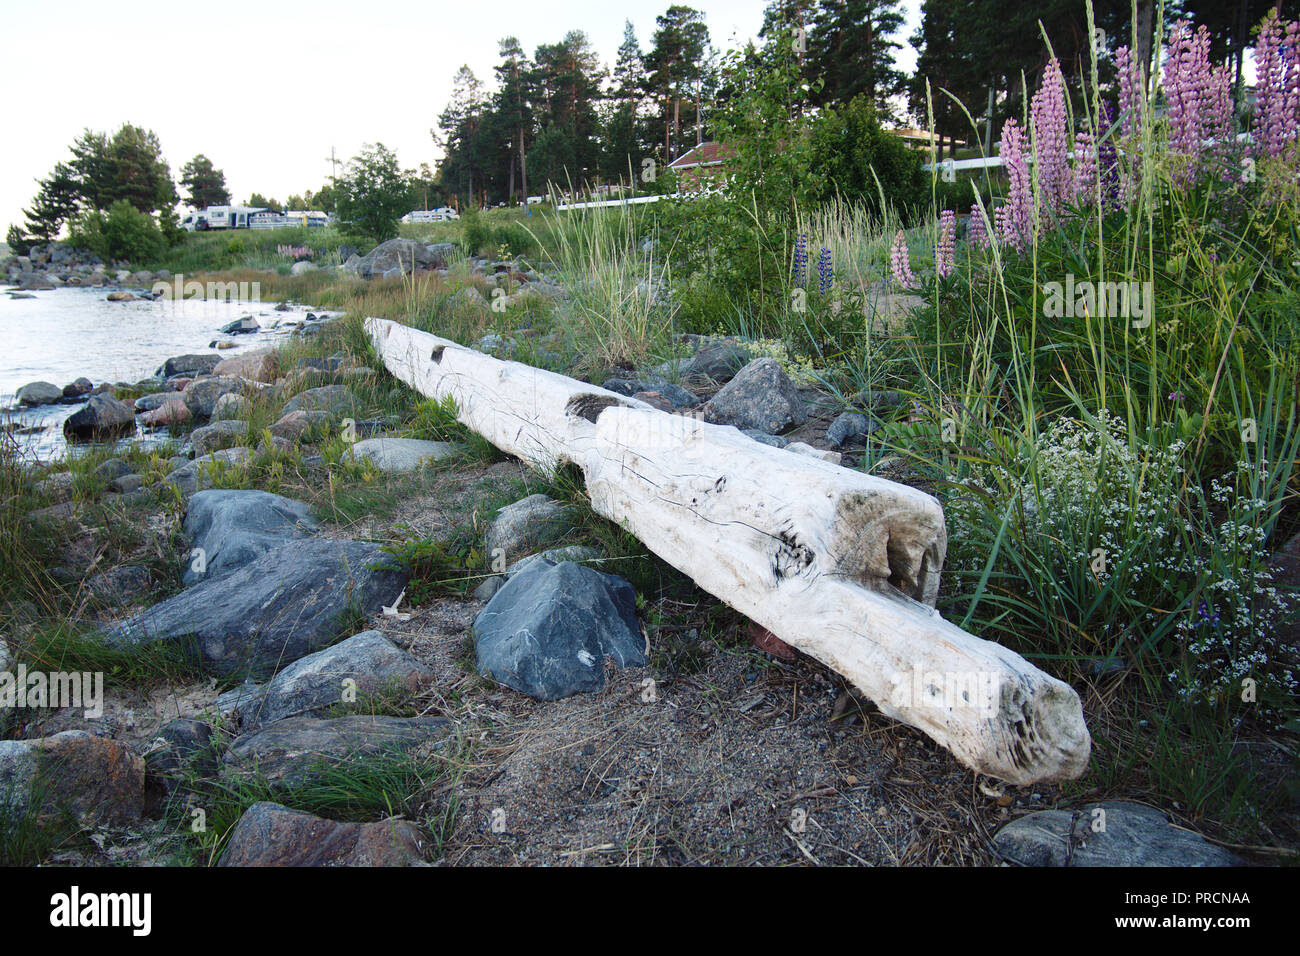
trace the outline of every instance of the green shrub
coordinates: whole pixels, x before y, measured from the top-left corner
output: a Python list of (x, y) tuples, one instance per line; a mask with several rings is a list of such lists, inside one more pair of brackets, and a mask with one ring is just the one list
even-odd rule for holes
[(909, 220), (928, 205), (928, 181), (921, 168), (923, 158), (899, 137), (884, 130), (868, 97), (860, 95), (841, 108), (826, 107), (812, 123), (810, 130), (810, 166), (823, 176), (809, 189), (807, 198), (814, 202), (827, 202), (839, 197), (851, 203), (862, 204), (874, 215), (880, 215), (882, 198)]
[(119, 200), (112, 205), (107, 213), (95, 210), (83, 215), (73, 226), (70, 238), (72, 245), (90, 250), (106, 262), (121, 261), (138, 264), (152, 262), (162, 255), (165, 245), (162, 232), (151, 216), (138, 210), (126, 200)]

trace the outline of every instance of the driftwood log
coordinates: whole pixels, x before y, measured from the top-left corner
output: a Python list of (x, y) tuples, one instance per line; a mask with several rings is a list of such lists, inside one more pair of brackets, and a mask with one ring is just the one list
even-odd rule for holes
[(389, 371), (427, 397), (455, 399), (459, 421), (508, 453), (546, 470), (572, 464), (581, 470), (594, 511), (633, 532), (648, 548), (711, 593), (780, 638), (848, 678), (888, 716), (920, 729), (977, 771), (1017, 784), (1075, 778), (1086, 769), (1091, 743), (1075, 691), (998, 644), (977, 638), (947, 621), (934, 608), (946, 546), (946, 528), (940, 503), (919, 490), (751, 440), (736, 429), (658, 410), (647, 404), (555, 373), (492, 357), (391, 321), (370, 318), (365, 327)]

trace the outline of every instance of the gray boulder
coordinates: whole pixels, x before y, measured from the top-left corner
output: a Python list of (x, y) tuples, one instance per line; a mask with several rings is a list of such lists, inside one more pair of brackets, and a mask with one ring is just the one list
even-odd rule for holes
[(445, 267), (448, 257), (453, 246), (449, 243), (430, 246), (413, 239), (395, 238), (382, 243), (365, 256), (347, 260), (343, 266), (343, 270), (367, 279), (389, 276), (399, 276)]
[(603, 388), (631, 397), (647, 392), (655, 392), (667, 400), (674, 409), (692, 407), (700, 403), (699, 397), (684, 387), (658, 379), (647, 381), (638, 379), (612, 378), (605, 381)]
[(110, 643), (125, 647), (170, 643), (200, 657), (211, 672), (223, 675), (268, 673), (336, 641), (355, 614), (372, 615), (398, 597), (408, 578), (405, 572), (385, 567), (387, 556), (377, 545), (341, 540), (307, 538), (291, 540), (231, 572), (199, 583), (105, 632)]
[(23, 386), (18, 389), (15, 396), (19, 403), (26, 406), (36, 406), (56, 403), (63, 398), (63, 390), (54, 384), (43, 381), (36, 381)]
[(516, 348), (514, 340), (495, 333), (490, 333), (478, 339), (474, 348), (481, 352), (500, 358), (510, 358), (515, 354)]
[(235, 447), (204, 455), (180, 465), (166, 476), (165, 482), (176, 487), (185, 498), (201, 490), (212, 487), (213, 476), (228, 469), (242, 467), (251, 459), (251, 451), (245, 447)]
[(260, 777), (273, 787), (291, 787), (311, 780), (323, 767), (387, 757), (409, 752), (431, 741), (438, 741), (445, 736), (449, 723), (445, 718), (425, 717), (406, 718), (364, 715), (322, 719), (307, 717), (290, 717), (239, 737), (232, 743), (222, 762), (221, 776), (235, 778)]
[(236, 376), (211, 376), (196, 379), (187, 385), (182, 393), (183, 399), (191, 414), (198, 418), (211, 418), (217, 401), (222, 395), (240, 392), (244, 385), (243, 380)]
[(773, 358), (761, 358), (749, 363), (703, 407), (705, 420), (717, 424), (733, 425), (741, 429), (755, 429), (774, 434), (802, 424), (807, 420), (807, 410), (793, 383)]
[(602, 557), (602, 552), (596, 548), (580, 545), (575, 545), (546, 550), (538, 554), (527, 556), (506, 567), (502, 576), (507, 579), (540, 561), (558, 564), (567, 562), (580, 563), (598, 560)]
[(382, 867), (423, 865), (426, 851), (431, 842), (426, 834), (411, 822), (393, 819), (365, 823), (332, 821), (271, 802), (260, 802), (253, 805), (243, 814), (231, 835), (218, 865), (222, 867)]
[[(434, 678), (433, 673), (408, 653), (392, 643), (380, 631), (370, 630), (358, 634), (328, 648), (302, 658), (282, 670), (261, 689), (257, 699), (240, 703), (244, 731), (250, 731), (289, 717), (308, 715), (322, 715), (334, 705), (346, 704), (345, 690), (354, 690), (358, 696), (394, 693), (409, 697)], [(355, 682), (345, 687), (345, 681)]]
[(597, 692), (604, 688), (604, 661), (609, 656), (619, 668), (645, 665), (645, 643), (636, 620), (635, 591), (628, 581), (571, 563), (537, 562), (511, 577), (476, 618), (474, 624), (478, 672), (512, 688), (543, 700), (555, 700), (583, 692)]
[[(189, 500), (183, 526), (191, 542), (191, 554), (182, 577), (186, 587), (221, 576), (246, 565), (291, 538), (316, 531), (317, 526), (307, 505), (281, 496), (258, 490), (206, 490), (194, 494)], [(202, 562), (195, 564), (193, 548), (202, 552)]]
[(178, 400), (183, 401), (184, 397), (183, 392), (173, 391), (164, 391), (143, 395), (135, 400), (134, 407), (138, 412), (147, 412), (152, 411), (172, 400)]
[(357, 441), (349, 452), (355, 458), (368, 460), (382, 471), (390, 473), (404, 473), (416, 470), (426, 464), (455, 454), (458, 448), (454, 443), (385, 436), (381, 436)]
[(1004, 858), (1019, 865), (1046, 867), (1136, 867), (1159, 866), (1182, 867), (1210, 867), (1239, 865), (1240, 861), (1230, 852), (1207, 841), (1198, 835), (1172, 826), (1162, 811), (1143, 805), (1121, 801), (1112, 801), (1074, 811), (1050, 810), (1028, 814), (1002, 827), (994, 837), (994, 844)]
[(135, 412), (132, 406), (122, 402), (105, 393), (90, 396), (86, 404), (66, 420), (63, 427), (65, 435), (71, 438), (82, 440), (104, 439), (132, 431), (135, 424)]
[(485, 546), (490, 561), (500, 550), (509, 563), (532, 553), (554, 542), (572, 527), (568, 510), (564, 505), (542, 494), (534, 494), (503, 508), (485, 533)]
[(56, 288), (55, 284), (47, 274), (33, 272), (21, 274), (16, 281), (17, 288), (27, 291), (44, 291)]
[(483, 602), (488, 602), (500, 589), (504, 584), (506, 579), (501, 575), (491, 575), (482, 580), (472, 593), (472, 597), (476, 600)]
[(223, 334), (250, 334), (258, 332), (261, 329), (257, 319), (252, 316), (244, 316), (225, 325), (219, 331)]
[(94, 387), (93, 383), (87, 377), (79, 377), (62, 388), (63, 398), (78, 398), (91, 392)]
[(873, 429), (872, 424), (865, 414), (846, 412), (837, 417), (828, 428), (826, 435), (827, 443), (834, 447), (842, 447), (849, 444), (863, 444), (867, 436)]
[(438, 269), (447, 268), (452, 260), (458, 253), (458, 247), (455, 243), (447, 242), (431, 243), (426, 245), (426, 251), (429, 257), (430, 267)]
[(240, 420), (214, 420), (209, 424), (195, 429), (190, 437), (196, 455), (204, 455), (239, 444), (248, 435), (248, 422)]
[(230, 421), (246, 417), (250, 409), (250, 401), (244, 396), (234, 392), (221, 395), (214, 403), (212, 417), (213, 421)]
[(110, 482), (125, 475), (132, 473), (132, 469), (128, 463), (119, 458), (109, 458), (96, 467), (93, 472), (96, 477), (105, 482)]
[(702, 344), (694, 354), (685, 360), (671, 361), (660, 365), (657, 370), (662, 375), (670, 376), (675, 372), (683, 378), (707, 379), (720, 383), (726, 383), (750, 361), (750, 353), (742, 346), (736, 343), (723, 341)]
[(282, 416), (298, 411), (306, 411), (310, 410), (325, 411), (337, 416), (347, 415), (359, 409), (359, 402), (347, 386), (337, 384), (308, 389), (291, 398), (284, 406), (281, 412)]
[(742, 433), (753, 440), (772, 447), (781, 448), (787, 447), (790, 443), (788, 439), (768, 433), (759, 429), (743, 429)]
[[(144, 807), (144, 760), (123, 744), (106, 738), (94, 737), (83, 731), (68, 731), (35, 740), (0, 740), (0, 807), (16, 816), (31, 812), (41, 824), (54, 823), (70, 818), (82, 826), (127, 825), (139, 823)], [(39, 798), (39, 804), (32, 805), (33, 798)]]
[(163, 379), (182, 374), (194, 375), (203, 374), (209, 374), (222, 359), (220, 355), (214, 355), (206, 354), (188, 354), (169, 358), (160, 366), (155, 375)]

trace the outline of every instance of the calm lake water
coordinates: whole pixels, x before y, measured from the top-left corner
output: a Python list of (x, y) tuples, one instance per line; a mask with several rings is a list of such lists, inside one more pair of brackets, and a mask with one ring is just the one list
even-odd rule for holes
[[(65, 289), (33, 293), (33, 299), (14, 299), (0, 293), (0, 418), (22, 428), (39, 430), (15, 436), (26, 452), (45, 461), (67, 453), (62, 434), (63, 421), (82, 406), (75, 404), (16, 410), (14, 395), (21, 386), (34, 381), (46, 381), (61, 387), (83, 376), (94, 382), (134, 382), (151, 376), (168, 357), (182, 354), (215, 352), (208, 345), (215, 340), (231, 341), (235, 347), (218, 353), (225, 357), (277, 342), (303, 320), (305, 309), (277, 313), (271, 303), (212, 300), (165, 300), (118, 303), (106, 301), (107, 289)], [(217, 330), (244, 315), (256, 316), (263, 330), (255, 334), (223, 335)]]

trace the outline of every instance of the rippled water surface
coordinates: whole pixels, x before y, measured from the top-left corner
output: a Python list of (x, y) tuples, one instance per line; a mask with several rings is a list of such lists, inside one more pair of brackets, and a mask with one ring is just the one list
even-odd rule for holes
[[(275, 312), (271, 304), (214, 300), (107, 302), (104, 289), (63, 289), (33, 293), (34, 299), (15, 299), (0, 293), (0, 409), (12, 409), (16, 389), (32, 381), (47, 381), (61, 387), (83, 376), (94, 382), (134, 382), (152, 375), (168, 357), (188, 353), (208, 353), (213, 340), (227, 340), (236, 347), (221, 353), (224, 357), (266, 345), (291, 331), (303, 319), (303, 311)], [(62, 424), (80, 405), (57, 405), (0, 413), (21, 431), (37, 429), (17, 436), (24, 449), (42, 460), (64, 454)], [(221, 326), (250, 313), (263, 325), (260, 333), (235, 336), (221, 335)]]

